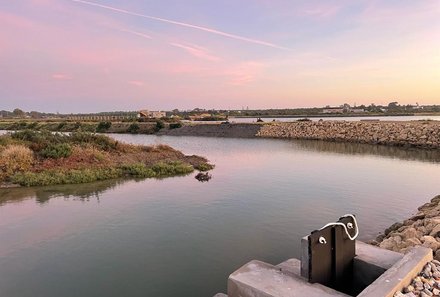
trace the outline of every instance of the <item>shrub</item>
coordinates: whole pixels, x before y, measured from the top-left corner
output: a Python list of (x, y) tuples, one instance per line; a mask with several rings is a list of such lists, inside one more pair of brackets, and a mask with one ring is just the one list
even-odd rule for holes
[(49, 170), (37, 173), (31, 172), (17, 173), (11, 177), (12, 182), (25, 186), (42, 186), (58, 184), (76, 184), (116, 178), (121, 176), (121, 171), (116, 168), (104, 168), (102, 169), (93, 169), (71, 170), (67, 171), (59, 170)]
[(58, 124), (57, 129), (57, 130), (61, 130), (66, 126), (66, 122), (62, 122)]
[(50, 144), (45, 148), (40, 151), (40, 155), (45, 158), (51, 158), (56, 159), (61, 158), (65, 158), (69, 157), (72, 153), (72, 148), (70, 144), (66, 143), (60, 143), (58, 144)]
[(27, 125), (27, 122), (25, 121), (21, 121), (19, 122), (18, 123), (18, 129), (26, 129)]
[(189, 164), (179, 161), (174, 161), (172, 162), (160, 162), (155, 164), (151, 167), (147, 167), (145, 164), (139, 163), (124, 165), (120, 167), (125, 176), (129, 176), (146, 178), (157, 177), (164, 177), (178, 175), (182, 175), (190, 173), (194, 171), (194, 168)]
[(159, 121), (156, 121), (155, 131), (157, 132), (164, 128), (165, 127), (165, 123), (161, 120), (157, 120)]
[(67, 142), (69, 135), (65, 135), (58, 133), (52, 133), (48, 131), (42, 131), (22, 130), (24, 131), (19, 131), (12, 134), (11, 137), (16, 140), (20, 141), (27, 142), (30, 148), (35, 151), (39, 152), (47, 147), (52, 144)]
[(112, 160), (110, 157), (111, 155), (107, 152), (105, 152), (93, 146), (84, 146), (74, 145), (76, 146), (72, 147), (72, 152), (71, 156), (72, 162), (84, 162), (84, 164), (86, 164), (99, 163), (108, 165), (112, 164)]
[(33, 152), (28, 148), (22, 145), (8, 145), (0, 154), (0, 180), (2, 180), (14, 173), (27, 170), (33, 165), (34, 159)]
[(13, 141), (9, 135), (4, 135), (0, 136), (0, 150), (1, 148), (2, 147), (6, 147), (8, 145), (13, 143)]
[(27, 129), (36, 129), (38, 124), (37, 122), (30, 122), (29, 124), (28, 122)]
[(112, 123), (107, 121), (108, 122), (99, 122), (99, 123), (96, 129), (96, 132), (104, 132), (106, 131), (111, 127)]
[(79, 130), (86, 132), (95, 132), (96, 130), (96, 126), (95, 124), (87, 123), (83, 123), (80, 128)]
[(91, 144), (105, 151), (109, 151), (117, 148), (117, 141), (114, 140), (107, 136), (94, 134), (87, 132), (74, 132), (69, 135), (69, 136), (68, 135), (66, 140), (71, 143), (73, 143), (81, 145), (87, 144)]
[(193, 167), (196, 169), (203, 172), (211, 170), (214, 168), (214, 165), (204, 162), (199, 164)]
[(157, 178), (158, 177), (163, 177), (177, 175), (182, 175), (190, 173), (194, 171), (194, 168), (189, 164), (179, 161), (175, 161), (171, 162), (161, 162), (157, 163), (150, 168), (155, 172)]
[(68, 136), (60, 133), (52, 133), (46, 130), (40, 131), (36, 131), (28, 129), (20, 131), (17, 131), (11, 134), (11, 137), (18, 140), (29, 142), (41, 142), (45, 141), (52, 142), (59, 142), (64, 141), (65, 137)]
[(156, 176), (156, 174), (152, 169), (141, 163), (134, 163), (136, 164), (122, 165), (121, 168), (125, 176), (142, 177), (147, 178)]
[(176, 123), (171, 123), (169, 124), (169, 128), (172, 129), (180, 128), (182, 127), (182, 123), (178, 122)]
[(134, 134), (139, 132), (140, 128), (138, 124), (137, 123), (133, 123), (128, 127), (127, 131), (128, 133), (132, 133)]

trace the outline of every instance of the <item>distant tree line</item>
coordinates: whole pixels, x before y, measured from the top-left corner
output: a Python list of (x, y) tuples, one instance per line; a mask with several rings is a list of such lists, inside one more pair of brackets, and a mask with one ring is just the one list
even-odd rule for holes
[[(211, 109), (195, 108), (191, 110), (182, 111), (175, 109), (166, 112), (167, 118), (176, 117), (184, 119), (189, 119), (194, 116), (205, 114), (214, 119), (218, 118), (242, 116), (256, 117), (267, 116), (298, 116), (319, 115), (323, 113), (324, 109), (331, 107), (327, 106), (328, 107), (300, 108), (272, 109), (251, 109), (233, 110), (219, 109), (221, 110)], [(418, 104), (414, 105), (400, 105), (397, 101), (393, 101), (386, 105), (377, 105), (373, 103), (369, 105), (361, 105), (353, 107), (346, 103), (336, 108), (344, 109), (344, 112), (349, 112), (350, 109), (363, 110), (368, 113), (379, 114), (408, 114), (427, 113), (440, 112), (440, 105), (427, 105), (419, 106)], [(0, 110), (0, 118), (30, 118), (34, 119), (57, 118), (62, 119), (71, 116), (121, 116), (130, 119), (136, 119), (138, 111), (119, 111), (92, 113), (70, 114), (48, 113), (34, 111), (26, 112), (19, 108), (16, 108), (12, 111)]]

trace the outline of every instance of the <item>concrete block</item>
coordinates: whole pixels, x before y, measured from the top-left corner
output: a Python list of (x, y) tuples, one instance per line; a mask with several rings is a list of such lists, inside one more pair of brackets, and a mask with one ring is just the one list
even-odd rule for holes
[(358, 295), (358, 297), (392, 297), (395, 292), (410, 284), (411, 280), (423, 269), (424, 265), (433, 259), (432, 250), (424, 247), (419, 246), (412, 249), (386, 271), (369, 286)]
[(353, 292), (356, 292), (358, 294), (364, 290), (368, 286), (372, 283), (386, 271), (386, 269), (369, 263), (356, 258), (354, 258), (353, 265), (353, 269), (354, 273), (352, 281), (353, 281), (352, 286)]
[(282, 269), (266, 263), (254, 260), (248, 263), (230, 275), (228, 282), (228, 296), (231, 297), (316, 297), (328, 297), (332, 296), (341, 297), (349, 296), (319, 284), (310, 284), (302, 277), (289, 273), (284, 273)]
[(400, 253), (380, 248), (360, 241), (356, 241), (356, 258), (362, 261), (382, 268), (386, 270), (390, 268), (397, 262), (402, 259), (404, 255)]
[(358, 241), (356, 241), (356, 256), (353, 262), (353, 269), (354, 273), (353, 278), (353, 283), (352, 287), (355, 292), (359, 293), (372, 283), (396, 263), (403, 258), (403, 254), (383, 249)]
[(291, 259), (289, 259), (277, 265), (276, 264), (276, 268), (279, 268), (281, 272), (288, 274), (297, 275), (295, 276), (300, 276), (301, 264), (300, 260), (293, 258)]
[(301, 264), (300, 268), (301, 276), (308, 280), (309, 278), (309, 263), (308, 240), (308, 236), (306, 236), (301, 239), (301, 256), (300, 260)]

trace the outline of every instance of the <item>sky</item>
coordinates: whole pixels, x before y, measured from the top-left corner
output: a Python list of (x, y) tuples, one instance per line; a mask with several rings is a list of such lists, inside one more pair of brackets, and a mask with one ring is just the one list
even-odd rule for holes
[(393, 100), (403, 104), (440, 104), (440, 0), (357, 0), (211, 0), (0, 0), (0, 109), (12, 110), (17, 107), (27, 111), (33, 110), (64, 113), (146, 109), (160, 110), (204, 108), (229, 109), (290, 108), (348, 104), (387, 104)]

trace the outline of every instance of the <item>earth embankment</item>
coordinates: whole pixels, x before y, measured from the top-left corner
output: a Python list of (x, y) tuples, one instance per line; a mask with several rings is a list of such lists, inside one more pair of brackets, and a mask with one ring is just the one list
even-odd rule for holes
[(185, 125), (181, 128), (169, 130), (163, 130), (158, 133), (159, 135), (182, 136), (192, 136), (215, 137), (245, 138), (252, 138), (256, 137), (259, 132), (261, 128), (261, 124), (198, 124)]

